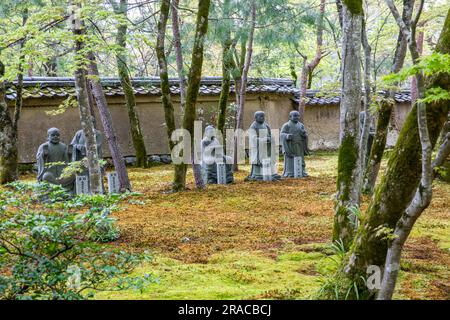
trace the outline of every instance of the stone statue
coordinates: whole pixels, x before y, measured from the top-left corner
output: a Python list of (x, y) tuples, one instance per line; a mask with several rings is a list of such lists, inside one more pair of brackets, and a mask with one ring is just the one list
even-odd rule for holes
[(223, 150), (223, 146), (217, 137), (217, 130), (212, 126), (208, 126), (205, 128), (204, 137), (201, 143), (201, 148), (202, 160), (201, 165), (204, 177), (205, 183), (210, 184), (218, 184), (217, 169), (217, 163), (221, 163), (225, 164), (226, 172), (226, 184), (234, 182), (232, 167), (232, 161), (231, 157), (225, 156)]
[(251, 125), (249, 129), (249, 138), (250, 156), (251, 170), (250, 175), (246, 177), (246, 181), (264, 180), (263, 166), (265, 161), (270, 162), (270, 180), (279, 180), (281, 177), (275, 172), (274, 167), (276, 160), (274, 156), (276, 154), (275, 150), (276, 146), (275, 142), (272, 136), (270, 127), (265, 121), (265, 113), (262, 111), (257, 111), (254, 115), (255, 120)]
[[(366, 162), (365, 165), (367, 166), (369, 159), (371, 150), (375, 135), (375, 129), (372, 123), (371, 123), (369, 127), (369, 134), (368, 138), (366, 154), (365, 161)], [(360, 127), (360, 135), (362, 135), (365, 119), (365, 112), (363, 111), (361, 111), (359, 115)]]
[[(60, 142), (60, 131), (56, 128), (50, 128), (48, 131), (48, 141), (39, 146), (36, 157), (38, 170), (37, 180), (40, 182), (45, 181), (49, 183), (61, 185), (67, 189), (72, 191), (74, 179), (73, 177), (61, 178), (62, 171), (68, 165), (66, 165), (69, 161), (69, 149), (67, 145)], [(58, 165), (50, 165), (56, 162), (63, 163)]]
[[(85, 135), (83, 130), (81, 129), (81, 130), (77, 131), (75, 135), (72, 140), (71, 145), (73, 149), (72, 157), (72, 161), (79, 161), (86, 157), (86, 140)], [(102, 151), (103, 137), (102, 132), (96, 129), (95, 131), (96, 135), (97, 149), (99, 159), (103, 159)]]
[(302, 157), (302, 169), (303, 177), (307, 177), (306, 166), (304, 158), (308, 153), (307, 142), (308, 136), (304, 126), (300, 121), (300, 115), (298, 111), (291, 111), (289, 117), (289, 121), (282, 126), (280, 135), (282, 147), (282, 151), (284, 155), (284, 168), (282, 176), (285, 177), (294, 177), (294, 157)]

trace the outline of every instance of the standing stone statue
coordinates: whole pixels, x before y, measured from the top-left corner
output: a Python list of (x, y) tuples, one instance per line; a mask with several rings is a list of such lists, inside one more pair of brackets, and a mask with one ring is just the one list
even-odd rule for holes
[(232, 183), (234, 180), (232, 168), (232, 159), (224, 155), (223, 146), (217, 137), (217, 130), (212, 126), (208, 126), (205, 128), (204, 137), (201, 143), (201, 148), (202, 160), (201, 165), (204, 177), (205, 183), (210, 184), (217, 184), (219, 179), (217, 169), (217, 164), (225, 164), (226, 179), (226, 183)]
[(264, 171), (263, 168), (264, 163), (268, 161), (270, 164), (270, 180), (279, 180), (281, 177), (275, 172), (274, 167), (276, 160), (274, 155), (276, 154), (275, 150), (276, 146), (275, 142), (272, 136), (270, 127), (265, 121), (265, 113), (262, 111), (257, 111), (254, 115), (255, 120), (251, 125), (249, 129), (249, 138), (250, 156), (251, 170), (250, 175), (246, 177), (245, 181), (251, 181), (266, 180), (265, 176), (267, 176)]
[[(83, 130), (82, 129), (78, 131), (77, 131), (72, 140), (71, 145), (73, 149), (72, 160), (73, 161), (79, 161), (86, 157), (86, 140), (85, 135)], [(102, 132), (96, 129), (95, 131), (96, 135), (97, 149), (99, 159), (103, 159), (102, 151), (103, 137)]]
[[(40, 182), (45, 181), (49, 183), (61, 185), (67, 189), (72, 191), (73, 187), (74, 177), (61, 178), (62, 171), (68, 165), (66, 165), (69, 161), (69, 149), (67, 145), (60, 142), (60, 131), (56, 128), (51, 128), (47, 131), (48, 135), (48, 141), (39, 146), (36, 157), (38, 169), (37, 180)], [(50, 164), (56, 162), (64, 164), (54, 165)]]
[(285, 177), (294, 177), (294, 163), (295, 157), (302, 157), (302, 173), (303, 177), (307, 177), (306, 166), (304, 158), (308, 153), (307, 144), (307, 140), (308, 136), (304, 126), (300, 121), (300, 115), (298, 111), (291, 111), (289, 117), (289, 121), (282, 126), (280, 135), (282, 147), (282, 151), (284, 155), (284, 168), (282, 176)]

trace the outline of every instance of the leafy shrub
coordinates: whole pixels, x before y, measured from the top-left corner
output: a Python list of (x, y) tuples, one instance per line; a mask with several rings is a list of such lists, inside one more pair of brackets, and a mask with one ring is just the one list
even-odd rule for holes
[[(148, 254), (131, 254), (118, 250), (108, 250), (92, 241), (110, 241), (118, 238), (118, 231), (110, 214), (120, 197), (110, 198), (108, 196), (72, 198), (60, 187), (43, 184), (28, 184), (15, 182), (5, 190), (0, 190), (0, 299), (82, 299), (91, 297), (96, 290), (120, 290), (132, 288), (142, 290), (146, 283), (152, 280), (150, 274), (136, 279), (128, 274), (143, 261), (149, 259)], [(86, 212), (73, 211), (87, 206)]]

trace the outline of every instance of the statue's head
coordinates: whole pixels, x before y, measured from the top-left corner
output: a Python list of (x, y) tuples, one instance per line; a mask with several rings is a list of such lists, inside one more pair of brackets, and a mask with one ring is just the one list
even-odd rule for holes
[(257, 111), (256, 113), (255, 111), (254, 117), (255, 121), (260, 124), (263, 124), (265, 121), (265, 113), (262, 111)]
[(216, 129), (211, 125), (207, 125), (209, 126), (206, 126), (204, 134), (204, 137), (210, 139), (214, 137), (215, 137), (215, 133)]
[(290, 120), (295, 123), (298, 123), (300, 120), (300, 113), (297, 111), (291, 111), (289, 115), (289, 120)]
[(48, 136), (48, 140), (50, 143), (57, 144), (60, 142), (60, 133), (59, 129), (55, 128), (49, 128), (47, 132)]

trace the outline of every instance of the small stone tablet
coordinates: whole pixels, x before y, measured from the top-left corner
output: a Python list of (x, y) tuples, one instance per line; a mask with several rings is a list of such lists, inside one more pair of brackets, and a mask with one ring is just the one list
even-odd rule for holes
[(303, 161), (302, 157), (294, 157), (294, 178), (302, 178), (303, 176), (303, 172), (302, 161)]
[(108, 186), (108, 191), (110, 194), (113, 193), (118, 193), (120, 192), (120, 188), (118, 179), (118, 175), (117, 172), (111, 172), (107, 174)]
[(76, 179), (76, 194), (89, 194), (89, 181), (88, 176), (78, 176), (77, 174)]
[(262, 160), (262, 166), (263, 180), (266, 181), (272, 181), (272, 165), (270, 157)]

